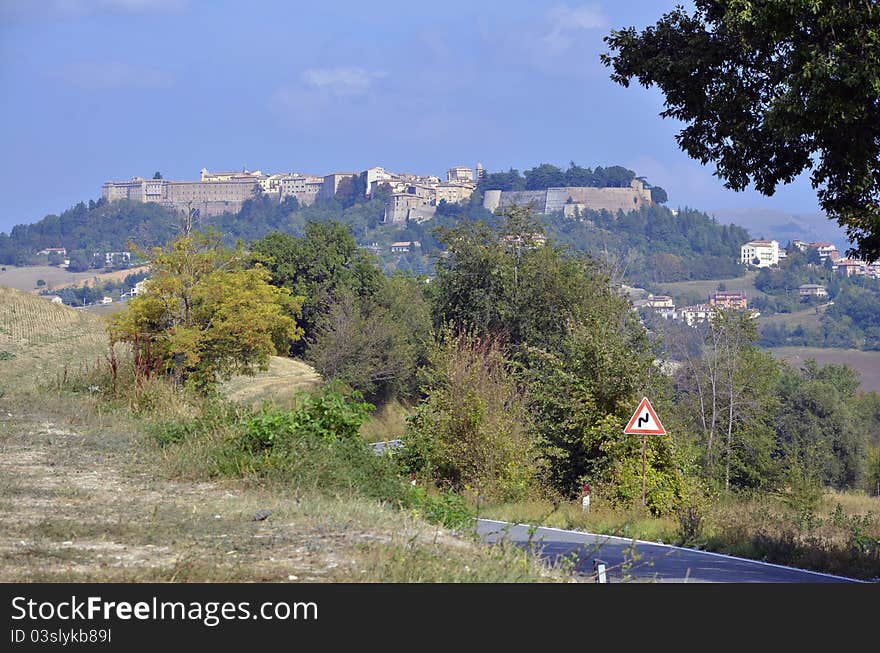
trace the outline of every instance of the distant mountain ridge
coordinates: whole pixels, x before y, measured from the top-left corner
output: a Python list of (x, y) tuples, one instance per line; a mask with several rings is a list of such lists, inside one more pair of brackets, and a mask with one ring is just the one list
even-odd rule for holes
[(796, 214), (773, 209), (742, 208), (740, 209), (719, 209), (707, 210), (706, 213), (715, 216), (719, 223), (734, 223), (748, 230), (753, 237), (760, 238), (774, 239), (785, 245), (789, 240), (799, 239), (809, 241), (826, 241), (836, 245), (839, 251), (844, 252), (850, 245), (844, 230), (835, 222), (827, 218), (824, 213), (819, 212)]

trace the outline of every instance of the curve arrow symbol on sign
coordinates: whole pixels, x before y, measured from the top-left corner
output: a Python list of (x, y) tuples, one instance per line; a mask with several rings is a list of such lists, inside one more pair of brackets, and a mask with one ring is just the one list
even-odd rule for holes
[(662, 425), (652, 405), (646, 396), (644, 397), (624, 430), (624, 434), (639, 435), (666, 435), (666, 430)]

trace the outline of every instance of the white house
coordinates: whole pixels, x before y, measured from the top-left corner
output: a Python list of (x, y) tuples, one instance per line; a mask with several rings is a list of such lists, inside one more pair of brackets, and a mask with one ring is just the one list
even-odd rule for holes
[(390, 249), (392, 253), (404, 253), (409, 252), (414, 249), (422, 247), (420, 241), (404, 241), (400, 242), (393, 242)]
[(741, 263), (748, 266), (767, 267), (778, 265), (779, 259), (779, 243), (775, 240), (753, 240), (741, 246)]
[(716, 308), (707, 304), (697, 304), (699, 305), (687, 306), (679, 310), (680, 319), (684, 321), (689, 327), (706, 321), (711, 315)]

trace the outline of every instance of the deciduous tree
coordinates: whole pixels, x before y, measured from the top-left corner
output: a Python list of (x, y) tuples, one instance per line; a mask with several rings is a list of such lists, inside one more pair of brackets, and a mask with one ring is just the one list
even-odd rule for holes
[(180, 382), (190, 382), (203, 389), (209, 389), (218, 379), (267, 368), (270, 355), (288, 352), (291, 343), (303, 336), (295, 318), (302, 306), (302, 297), (292, 297), (288, 290), (270, 285), (270, 273), (260, 266), (248, 267), (249, 258), (241, 245), (234, 249), (222, 248), (218, 234), (194, 233), (176, 238), (164, 248), (156, 248), (140, 254), (151, 261), (153, 275), (146, 285), (146, 290), (131, 301), (125, 311), (116, 315), (109, 328), (111, 343), (126, 342), (133, 346), (139, 370), (165, 374)]
[(873, 0), (695, 0), (693, 12), (680, 6), (643, 31), (630, 28), (612, 31), (605, 39), (611, 50), (601, 60), (612, 69), (611, 79), (627, 87), (634, 78), (646, 88), (656, 84), (665, 96), (665, 109), (660, 116), (674, 118), (686, 124), (676, 137), (681, 149), (702, 163), (715, 162), (717, 174), (730, 189), (743, 190), (752, 183), (759, 192), (771, 196), (779, 184), (792, 182), (804, 170), (812, 170), (811, 179), (825, 213), (845, 227), (855, 252), (870, 261), (880, 257), (880, 10)]

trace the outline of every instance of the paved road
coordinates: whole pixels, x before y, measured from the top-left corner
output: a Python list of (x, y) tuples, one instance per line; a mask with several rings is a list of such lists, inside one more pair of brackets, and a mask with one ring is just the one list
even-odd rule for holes
[[(575, 572), (594, 578), (594, 560), (599, 559), (605, 563), (607, 582), (658, 582), (675, 583), (692, 582), (717, 583), (853, 583), (862, 581), (717, 554), (622, 538), (540, 527), (530, 536), (533, 549), (539, 554), (554, 562), (573, 561)], [(479, 518), (476, 530), (484, 541), (491, 542), (506, 538), (524, 547), (530, 546), (529, 526)]]
[[(607, 582), (726, 583), (857, 583), (862, 581), (847, 578), (701, 551), (617, 537), (542, 527), (533, 530), (526, 525), (483, 519), (477, 519), (477, 532), (484, 541), (493, 542), (506, 538), (524, 547), (531, 546), (535, 552), (554, 562), (572, 561), (574, 572), (595, 580), (594, 562), (598, 560), (605, 564)], [(403, 445), (400, 439), (370, 444), (377, 454)]]

